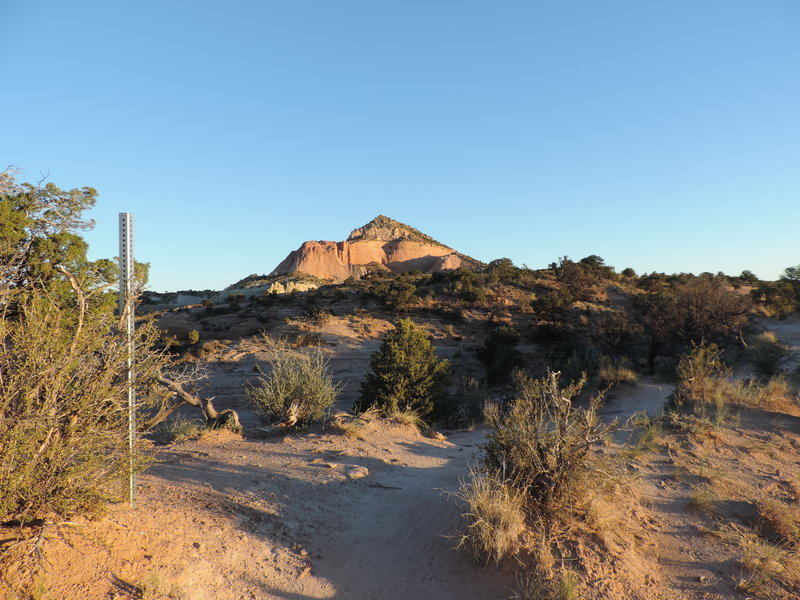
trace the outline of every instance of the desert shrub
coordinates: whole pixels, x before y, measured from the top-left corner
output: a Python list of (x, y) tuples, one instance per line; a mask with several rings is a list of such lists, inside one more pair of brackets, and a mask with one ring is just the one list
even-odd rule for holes
[(517, 540), (525, 524), (530, 524), (536, 538), (534, 546), (528, 548), (535, 563), (536, 581), (527, 581), (523, 588), (532, 594), (519, 597), (551, 597), (544, 592), (555, 590), (540, 576), (550, 572), (555, 563), (554, 553), (566, 531), (571, 531), (577, 520), (586, 520), (588, 502), (603, 488), (611, 470), (592, 449), (614, 426), (601, 424), (596, 413), (602, 398), (596, 396), (585, 409), (574, 406), (573, 401), (585, 384), (585, 379), (565, 387), (559, 386), (559, 374), (549, 370), (543, 379), (533, 379), (518, 370), (515, 375), (516, 395), (505, 405), (486, 403), (485, 414), (489, 429), (480, 468), (471, 472), (467, 483), (462, 484), (459, 496), (467, 503), (468, 510), (463, 514), (466, 524), (460, 544), (470, 549), (475, 556), (496, 562), (517, 551)]
[(477, 357), (485, 364), (487, 380), (491, 384), (497, 384), (509, 380), (514, 369), (520, 367), (522, 363), (522, 359), (517, 347), (520, 340), (520, 335), (515, 329), (509, 326), (502, 325), (491, 329), (482, 347), (477, 350)]
[(707, 340), (733, 336), (742, 343), (743, 337), (743, 328), (747, 321), (752, 302), (748, 296), (743, 296), (728, 288), (724, 279), (700, 276), (689, 280), (685, 283), (675, 286), (676, 292), (675, 304), (677, 332), (684, 340), (697, 343)]
[(569, 329), (562, 323), (541, 323), (534, 328), (531, 337), (532, 341), (542, 344), (547, 345), (563, 342), (569, 337)]
[(755, 342), (750, 348), (749, 352), (754, 365), (758, 373), (762, 377), (767, 378), (776, 375), (780, 370), (780, 365), (786, 356), (787, 352), (786, 346), (779, 342), (774, 332), (766, 331), (760, 334)]
[(467, 511), (463, 514), (466, 524), (459, 541), (459, 547), (465, 547), (477, 561), (498, 563), (503, 559), (514, 554), (518, 548), (518, 540), (525, 528), (524, 493), (512, 486), (500, 477), (480, 471), (471, 471), (469, 477), (461, 483), (457, 496), (467, 504)]
[(305, 319), (306, 322), (312, 325), (321, 327), (328, 323), (333, 318), (333, 314), (330, 309), (318, 306), (311, 306), (306, 310)]
[(484, 288), (480, 287), (480, 284), (474, 281), (467, 281), (459, 291), (459, 298), (465, 302), (476, 304), (483, 304), (486, 300), (486, 292)]
[(602, 315), (601, 317), (591, 324), (591, 332), (592, 338), (596, 339), (598, 344), (608, 352), (606, 353), (618, 355), (623, 353), (624, 346), (633, 336), (635, 329), (634, 323), (627, 312), (621, 311), (609, 311)]
[(419, 299), (416, 286), (409, 276), (402, 275), (393, 280), (385, 281), (371, 287), (367, 294), (382, 307), (393, 312), (402, 312), (406, 310), (415, 302)]
[(599, 359), (599, 369), (598, 374), (601, 388), (606, 387), (612, 387), (621, 384), (630, 384), (635, 383), (638, 377), (636, 373), (631, 367), (630, 361), (625, 356), (615, 357), (609, 357), (602, 354)]
[(543, 321), (551, 323), (558, 323), (564, 320), (566, 314), (575, 299), (569, 290), (565, 287), (560, 287), (549, 291), (538, 296), (531, 303), (533, 308), (536, 313)]
[(618, 278), (612, 267), (605, 264), (602, 258), (596, 255), (592, 255), (575, 262), (565, 256), (560, 259), (558, 263), (551, 263), (550, 268), (559, 282), (568, 290), (570, 295), (577, 300), (588, 301), (593, 300), (600, 286), (607, 280), (614, 280)]
[(205, 359), (225, 349), (227, 344), (221, 340), (209, 340), (198, 347), (195, 351), (198, 357)]
[(584, 486), (591, 475), (596, 473), (592, 445), (600, 441), (612, 426), (600, 423), (597, 412), (601, 399), (596, 396), (585, 409), (574, 406), (573, 399), (579, 394), (586, 382), (585, 378), (564, 388), (559, 385), (559, 374), (550, 370), (542, 379), (533, 379), (519, 371), (515, 373), (516, 394), (504, 411), (498, 408), (486, 412), (489, 429), (485, 446), (483, 464), (488, 473), (498, 474), (516, 489), (524, 491), (528, 505), (538, 512), (546, 512), (554, 507), (574, 503), (586, 490)]
[(750, 294), (751, 298), (765, 309), (767, 313), (781, 319), (785, 318), (791, 314), (800, 310), (800, 286), (786, 279), (782, 279), (775, 282), (760, 282), (757, 287), (752, 290)]
[(451, 271), (441, 271), (433, 274), (432, 281), (434, 284), (441, 283), (445, 283), (445, 291), (449, 294), (457, 296), (460, 299), (469, 303), (483, 303), (486, 299), (486, 289), (487, 285), (486, 276), (464, 267), (459, 268)]
[(509, 284), (514, 281), (517, 269), (510, 258), (499, 258), (488, 263), (485, 270), (490, 282), (494, 284), (502, 283), (503, 284)]
[(189, 344), (193, 345), (198, 343), (200, 339), (200, 333), (196, 330), (191, 330), (188, 334), (188, 338)]
[[(50, 183), (44, 186), (10, 184), (10, 174), (0, 175), (0, 522), (14, 520), (22, 523), (88, 508), (120, 491), (131, 464), (141, 466), (137, 450), (130, 456), (127, 444), (127, 341), (120, 334), (120, 319), (113, 314), (116, 297), (105, 290), (116, 280), (117, 266), (110, 260), (88, 261), (88, 245), (78, 232), (92, 227), (80, 215), (95, 204), (96, 192), (92, 187), (65, 191)], [(151, 399), (148, 384), (156, 370), (167, 361), (165, 355), (152, 349), (162, 336), (149, 322), (141, 322), (134, 335), (139, 402), (146, 403)], [(146, 280), (146, 269), (136, 264), (134, 290)], [(0, 543), (0, 560), (6, 548)]]
[(285, 425), (295, 427), (305, 427), (321, 420), (329, 408), (334, 404), (342, 386), (335, 382), (328, 368), (328, 359), (319, 347), (304, 354), (290, 350), (285, 344), (273, 343), (270, 348), (269, 372), (261, 376), (256, 384), (250, 384), (246, 389), (245, 394), (248, 401), (253, 404), (262, 419), (269, 423), (274, 423), (283, 419)]
[(384, 336), (379, 350), (372, 354), (370, 364), (371, 370), (361, 383), (360, 396), (355, 407), (358, 412), (375, 405), (385, 417), (398, 412), (414, 411), (423, 419), (428, 418), (437, 407), (441, 407), (445, 403), (450, 373), (448, 360), (438, 360), (435, 349), (428, 335), (409, 319), (402, 319), (395, 323), (395, 328)]
[(484, 405), (487, 399), (486, 387), (480, 381), (473, 377), (462, 377), (458, 383), (457, 388), (451, 399), (451, 405), (448, 411), (447, 426), (455, 428), (469, 427), (482, 419)]
[[(24, 522), (51, 513), (66, 514), (92, 506), (117, 494), (129, 468), (126, 378), (127, 342), (117, 333), (118, 319), (106, 312), (91, 314), (42, 296), (19, 300), (17, 318), (0, 317), (0, 479), (0, 522), (12, 519)], [(148, 350), (159, 334), (149, 325), (141, 325), (134, 341), (139, 348), (137, 368), (143, 381), (162, 358)], [(143, 389), (140, 400), (147, 399)]]
[(724, 401), (724, 395), (720, 393), (730, 373), (730, 368), (722, 361), (720, 348), (715, 344), (703, 344), (692, 344), (690, 351), (680, 357), (677, 369), (677, 386), (672, 398), (672, 404), (680, 408), (684, 408), (692, 412), (705, 414), (713, 407), (719, 408)]
[(291, 347), (296, 349), (301, 348), (318, 347), (323, 345), (323, 340), (321, 334), (314, 332), (299, 332), (294, 338), (291, 343)]
[(572, 339), (563, 343), (553, 344), (547, 352), (547, 363), (560, 372), (562, 380), (566, 382), (578, 381), (585, 376), (593, 377), (598, 371), (600, 363), (600, 352), (596, 346), (589, 344), (581, 344), (579, 339)]

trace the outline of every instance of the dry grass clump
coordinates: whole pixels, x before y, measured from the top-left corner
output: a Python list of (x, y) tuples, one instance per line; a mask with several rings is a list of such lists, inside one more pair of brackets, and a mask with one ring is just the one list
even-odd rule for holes
[(447, 421), (448, 426), (455, 428), (464, 428), (472, 426), (483, 418), (483, 411), (484, 405), (487, 399), (487, 393), (485, 385), (473, 377), (463, 377), (458, 383), (457, 390), (455, 394), (452, 409)]
[(195, 350), (196, 355), (201, 359), (206, 359), (224, 350), (227, 346), (226, 342), (219, 340), (212, 340), (205, 342)]
[(755, 380), (742, 380), (720, 379), (715, 383), (714, 399), (715, 403), (731, 404), (761, 408), (776, 411), (785, 412), (796, 404), (791, 386), (784, 376), (778, 375), (763, 382)]
[(693, 491), (689, 498), (688, 505), (691, 509), (706, 513), (710, 513), (714, 512), (717, 498), (711, 489), (707, 486), (700, 486)]
[(796, 548), (800, 548), (800, 507), (796, 504), (789, 504), (770, 497), (764, 497), (757, 502), (757, 508), (760, 519), (768, 530), (783, 544)]
[(632, 384), (637, 381), (638, 376), (631, 366), (630, 361), (624, 356), (613, 358), (603, 355), (599, 357), (599, 369), (598, 374), (601, 388), (608, 388), (622, 384)]
[(409, 409), (397, 410), (387, 415), (388, 419), (402, 426), (419, 432), (429, 431), (430, 427), (428, 424), (420, 415), (417, 411)]
[(201, 436), (206, 429), (202, 421), (196, 418), (189, 418), (181, 415), (178, 415), (161, 423), (159, 428), (162, 434), (170, 441), (177, 442), (195, 438)]
[(694, 345), (689, 352), (681, 357), (677, 368), (678, 380), (676, 389), (671, 400), (673, 407), (693, 414), (701, 419), (707, 419), (717, 425), (722, 424), (729, 414), (731, 405), (748, 406), (775, 411), (792, 413), (796, 412), (798, 405), (796, 394), (785, 377), (781, 375), (774, 376), (764, 381), (731, 379), (731, 369), (722, 362), (720, 349), (715, 344), (706, 345)]
[(338, 411), (331, 415), (327, 425), (340, 432), (347, 437), (361, 440), (365, 439), (365, 434), (369, 427), (370, 422), (381, 419), (380, 411), (375, 407), (371, 407), (366, 410), (357, 413), (353, 413)]
[(333, 428), (349, 438), (358, 439), (364, 439), (364, 434), (365, 422), (357, 416), (349, 415), (345, 413), (341, 413), (332, 416), (329, 425)]
[(464, 515), (468, 524), (459, 542), (459, 547), (465, 547), (477, 561), (492, 561), (496, 564), (505, 558), (514, 554), (519, 548), (519, 538), (525, 528), (524, 493), (514, 488), (507, 482), (479, 470), (472, 470), (468, 479), (462, 482), (458, 495), (467, 505), (468, 509)]
[(515, 591), (510, 600), (579, 600), (581, 577), (572, 570), (564, 569), (556, 579), (549, 579), (542, 574), (541, 570), (535, 569), (531, 572), (518, 574)]
[(522, 572), (517, 574), (515, 591), (510, 600), (552, 600), (554, 596), (553, 585), (546, 577), (540, 568), (535, 570)]
[(626, 428), (633, 429), (632, 437), (636, 435), (636, 441), (634, 445), (629, 447), (623, 452), (623, 456), (628, 457), (634, 457), (654, 450), (658, 444), (660, 439), (664, 432), (663, 417), (653, 417), (644, 412), (638, 412), (630, 416), (626, 423)]
[(798, 406), (797, 397), (791, 386), (784, 376), (778, 376), (771, 378), (757, 388), (757, 406), (770, 410), (785, 412)]
[(770, 590), (772, 586), (786, 587), (795, 591), (800, 583), (800, 557), (794, 552), (770, 543), (753, 533), (744, 533), (740, 540), (740, 551), (739, 564), (743, 567), (744, 571), (737, 587), (750, 592), (771, 596)]

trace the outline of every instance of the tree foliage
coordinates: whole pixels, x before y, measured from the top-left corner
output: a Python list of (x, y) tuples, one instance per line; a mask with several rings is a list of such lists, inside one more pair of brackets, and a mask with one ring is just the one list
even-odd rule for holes
[(502, 325), (490, 329), (484, 344), (477, 352), (477, 357), (485, 364), (487, 380), (490, 384), (497, 384), (510, 380), (513, 370), (522, 366), (522, 358), (517, 346), (521, 339), (519, 334), (513, 327)]
[(384, 308), (395, 313), (399, 313), (407, 310), (412, 304), (418, 300), (417, 289), (411, 274), (402, 274), (399, 276), (389, 280), (380, 282), (370, 288), (368, 294)]
[(428, 335), (409, 319), (403, 319), (395, 323), (395, 328), (384, 336), (379, 350), (372, 355), (370, 363), (371, 369), (362, 382), (359, 399), (356, 404), (356, 410), (363, 410), (376, 405), (384, 416), (389, 416), (397, 412), (413, 411), (423, 418), (427, 417), (446, 400), (450, 371), (449, 360), (438, 360), (435, 349)]
[(555, 275), (558, 282), (562, 284), (573, 298), (582, 301), (590, 301), (594, 299), (600, 286), (606, 281), (616, 277), (613, 267), (606, 265), (601, 257), (595, 255), (591, 255), (576, 262), (571, 260), (566, 256), (559, 259), (558, 263), (551, 263), (550, 268)]
[[(112, 261), (89, 261), (86, 257), (87, 245), (79, 233), (92, 225), (82, 218), (82, 212), (94, 205), (96, 193), (92, 188), (64, 191), (53, 185), (16, 185), (9, 176), (0, 179), (0, 323), (0, 520), (31, 520), (53, 511), (63, 514), (84, 507), (110, 495), (128, 470), (126, 398), (127, 342), (121, 335), (119, 317), (113, 314), (114, 296), (108, 288), (116, 280)], [(137, 391), (142, 403), (155, 402), (158, 396), (150, 385), (167, 359), (153, 345), (160, 335), (150, 323), (142, 322), (135, 332)]]

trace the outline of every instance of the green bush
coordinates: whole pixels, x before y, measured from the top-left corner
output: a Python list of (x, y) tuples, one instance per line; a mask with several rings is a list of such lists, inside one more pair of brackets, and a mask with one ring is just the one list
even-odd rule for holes
[(256, 384), (249, 385), (245, 392), (246, 399), (253, 404), (260, 417), (268, 423), (275, 423), (283, 419), (285, 425), (292, 427), (305, 427), (321, 420), (327, 411), (335, 402), (342, 386), (335, 382), (328, 368), (328, 360), (321, 349), (316, 348), (306, 354), (293, 351), (286, 347), (286, 344), (272, 343), (270, 349), (272, 356), (269, 362), (269, 373), (259, 378)]
[(560, 323), (564, 320), (566, 313), (574, 301), (574, 297), (566, 287), (561, 287), (547, 292), (538, 296), (531, 303), (534, 310), (541, 320), (550, 323)]
[(356, 411), (362, 411), (375, 405), (385, 417), (399, 412), (414, 411), (424, 420), (446, 401), (450, 372), (449, 360), (439, 360), (429, 336), (409, 319), (403, 319), (395, 323), (395, 329), (386, 334), (379, 349), (371, 358), (371, 370), (362, 382), (360, 397), (355, 406)]
[(514, 369), (522, 366), (522, 359), (517, 347), (520, 340), (520, 335), (513, 327), (503, 325), (491, 329), (482, 348), (477, 349), (477, 357), (485, 364), (487, 380), (490, 384), (502, 383), (509, 380)]
[(377, 302), (381, 307), (393, 312), (402, 312), (406, 310), (419, 299), (416, 286), (409, 275), (401, 275), (395, 279), (390, 281), (384, 281), (371, 287), (368, 292), (368, 295)]

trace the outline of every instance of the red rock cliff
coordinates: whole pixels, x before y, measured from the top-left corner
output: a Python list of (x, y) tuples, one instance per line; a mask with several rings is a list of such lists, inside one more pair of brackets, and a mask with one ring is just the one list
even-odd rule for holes
[(363, 227), (353, 230), (347, 240), (342, 242), (322, 241), (306, 241), (298, 249), (292, 252), (273, 270), (272, 275), (301, 272), (325, 279), (342, 280), (352, 276), (359, 277), (380, 265), (396, 273), (412, 271), (430, 272), (480, 264), (478, 262), (457, 252), (410, 227), (381, 215)]

